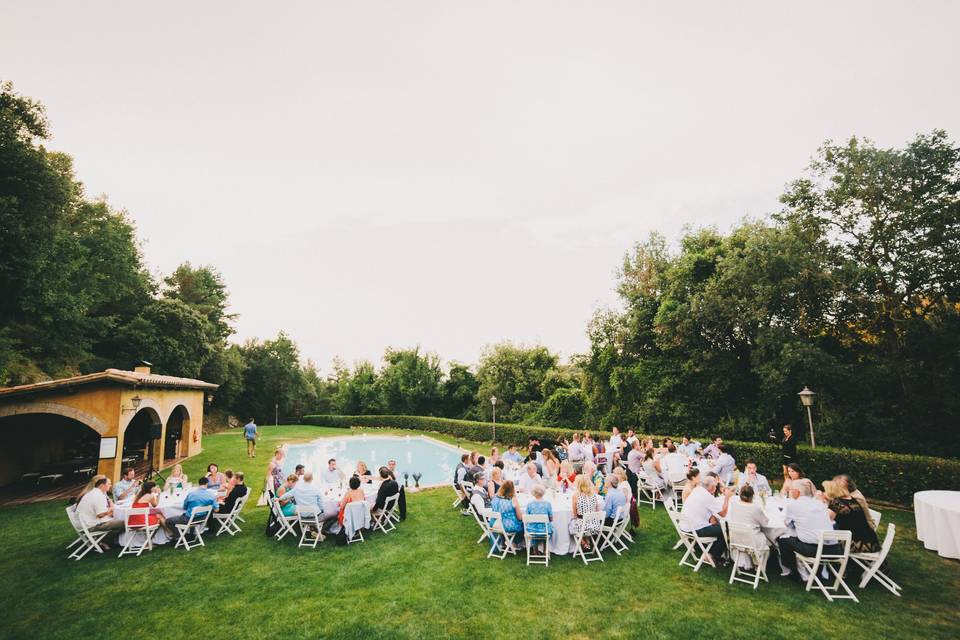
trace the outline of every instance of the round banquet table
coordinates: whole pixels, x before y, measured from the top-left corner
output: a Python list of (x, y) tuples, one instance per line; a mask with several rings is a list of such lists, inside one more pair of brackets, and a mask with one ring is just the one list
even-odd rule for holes
[[(330, 532), (335, 533), (339, 532), (340, 526), (336, 519), (339, 512), (339, 504), (346, 490), (341, 485), (334, 485), (322, 484), (318, 486), (322, 495), (321, 503), (325, 521), (333, 517), (334, 522), (329, 529)], [(364, 492), (366, 501), (371, 508), (374, 506), (379, 486), (377, 483), (362, 483), (361, 488)]]
[[(569, 532), (569, 524), (573, 517), (572, 506), (573, 491), (563, 492), (548, 491), (544, 498), (552, 503), (553, 513), (553, 524), (554, 530), (548, 544), (549, 550), (551, 554), (565, 555), (574, 552), (575, 538)], [(533, 499), (532, 495), (525, 493), (516, 493), (522, 511), (525, 511), (526, 507)], [(600, 509), (603, 509), (603, 496), (597, 496), (600, 500)]]
[[(161, 493), (158, 507), (151, 510), (151, 513), (160, 513), (167, 519), (184, 514), (183, 504), (186, 496), (186, 491), (178, 494)], [(128, 513), (132, 506), (132, 500), (121, 503), (117, 503), (114, 507), (114, 518), (125, 521)], [(171, 540), (162, 527), (156, 530), (153, 537), (153, 543), (160, 545), (167, 543)], [(120, 534), (119, 541), (121, 545), (126, 544), (129, 535), (125, 531)]]
[(914, 502), (917, 539), (924, 543), (925, 548), (937, 551), (941, 557), (960, 559), (960, 491), (929, 490), (914, 493)]

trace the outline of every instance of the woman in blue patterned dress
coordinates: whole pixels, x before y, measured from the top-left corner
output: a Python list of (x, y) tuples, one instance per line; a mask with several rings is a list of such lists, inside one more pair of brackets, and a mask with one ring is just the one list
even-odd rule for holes
[(501, 520), (504, 530), (508, 533), (522, 533), (523, 529), (521, 508), (515, 494), (514, 482), (508, 480), (504, 482), (497, 494), (493, 499), (491, 505), (491, 509), (501, 514)]

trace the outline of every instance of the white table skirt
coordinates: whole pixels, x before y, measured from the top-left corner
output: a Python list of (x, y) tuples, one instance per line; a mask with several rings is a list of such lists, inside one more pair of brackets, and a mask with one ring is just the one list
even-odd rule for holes
[[(548, 544), (550, 553), (560, 555), (570, 554), (574, 552), (575, 538), (569, 532), (569, 524), (573, 517), (572, 506), (572, 500), (573, 492), (555, 493), (550, 501), (553, 508), (553, 526), (554, 530)], [(517, 495), (521, 510), (525, 512), (526, 507), (533, 499), (530, 494), (518, 493)], [(603, 496), (598, 496), (600, 500), (600, 509), (603, 509)]]
[[(153, 513), (158, 512), (168, 519), (182, 515), (184, 512), (183, 504), (185, 497), (185, 493), (178, 496), (176, 495), (161, 494), (160, 502), (158, 507)], [(114, 518), (126, 521), (127, 515), (132, 508), (132, 503), (128, 503), (122, 504), (116, 504), (114, 508)], [(172, 540), (161, 527), (156, 530), (153, 537), (153, 543), (159, 545), (166, 544)], [(119, 543), (125, 545), (128, 539), (128, 535), (125, 531), (120, 534)]]
[(914, 498), (917, 539), (924, 543), (925, 548), (937, 551), (941, 557), (960, 559), (960, 491), (929, 490), (915, 493)]

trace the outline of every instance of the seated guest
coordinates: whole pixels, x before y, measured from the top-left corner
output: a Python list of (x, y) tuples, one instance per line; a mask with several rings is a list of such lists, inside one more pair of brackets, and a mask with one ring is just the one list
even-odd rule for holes
[(218, 492), (221, 493), (229, 493), (232, 489), (234, 485), (234, 474), (233, 470), (228, 468), (224, 473), (224, 484), (220, 488)]
[(212, 507), (211, 515), (218, 505), (216, 492), (209, 488), (209, 479), (205, 476), (198, 480), (198, 487), (188, 492), (184, 501), (184, 512), (182, 515), (167, 519), (167, 525), (172, 530), (176, 524), (186, 524), (190, 519), (195, 509), (208, 506)]
[(213, 463), (209, 464), (206, 476), (207, 480), (207, 488), (216, 492), (222, 487), (226, 480), (224, 474), (220, 472), (217, 464)]
[(492, 499), (490, 508), (494, 511), (501, 514), (501, 520), (504, 530), (508, 533), (522, 533), (523, 530), (521, 509), (515, 493), (514, 484), (508, 480), (501, 487), (496, 496)]
[(561, 463), (558, 478), (558, 483), (562, 489), (572, 487), (577, 477), (572, 464), (569, 460), (565, 460)]
[(699, 484), (700, 472), (697, 467), (692, 467), (687, 474), (687, 481), (684, 486), (681, 499), (685, 502), (689, 496)]
[[(596, 493), (595, 487), (588, 477), (582, 474), (576, 478), (574, 493), (572, 497), (572, 517), (569, 524), (569, 534), (575, 536), (581, 533), (588, 534), (594, 534), (599, 533), (602, 521), (591, 522), (588, 527), (583, 518), (585, 514), (600, 511), (600, 500)], [(585, 551), (590, 551), (593, 545), (587, 537), (582, 540), (581, 545)]]
[(717, 457), (716, 462), (714, 467), (714, 471), (718, 476), (721, 482), (725, 486), (730, 485), (732, 481), (733, 473), (736, 467), (734, 458), (730, 453), (730, 448), (726, 445), (721, 443), (718, 447), (720, 453)]
[(745, 525), (750, 527), (754, 546), (761, 549), (776, 542), (776, 531), (769, 529), (770, 535), (763, 531), (770, 526), (761, 506), (754, 502), (755, 491), (753, 485), (747, 484), (740, 489), (739, 500), (732, 500), (729, 508), (728, 523)]
[(371, 472), (364, 461), (358, 461), (356, 467), (355, 471), (353, 475), (359, 478), (362, 483), (372, 483), (372, 476)]
[(335, 514), (325, 514), (322, 502), (322, 494), (320, 490), (313, 482), (314, 478), (312, 472), (306, 472), (303, 477), (302, 481), (295, 486), (292, 492), (292, 497), (297, 506), (298, 510), (317, 511), (322, 519), (328, 519), (334, 517)]
[(485, 464), (486, 460), (484, 456), (481, 455), (476, 458), (474, 463), (468, 468), (468, 480), (472, 482), (476, 483), (486, 476)]
[(706, 474), (706, 477), (712, 478), (717, 482), (713, 484), (712, 488), (708, 488), (709, 492), (717, 498), (720, 487), (720, 483), (719, 476), (715, 472), (711, 471)]
[(349, 489), (344, 494), (339, 504), (338, 515), (338, 523), (343, 526), (345, 512), (347, 505), (353, 502), (364, 502), (366, 499), (364, 492), (360, 489), (361, 485), (360, 477), (352, 476), (348, 482)]
[(874, 522), (870, 513), (869, 506), (863, 494), (858, 489), (853, 479), (848, 474), (841, 474), (834, 477), (833, 480), (839, 483), (842, 488), (854, 499), (859, 503), (867, 517), (868, 523), (873, 530), (877, 529), (878, 523)]
[(645, 452), (642, 465), (642, 473), (639, 475), (645, 478), (648, 483), (659, 489), (666, 489), (666, 483), (661, 475), (661, 471), (660, 462), (655, 459), (655, 449), (652, 447), (648, 447)]
[(549, 457), (546, 462), (543, 479), (544, 489), (558, 489), (558, 475), (559, 477), (561, 463), (554, 457)]
[(107, 476), (103, 474), (98, 474), (91, 477), (83, 488), (71, 500), (70, 504), (77, 505), (86, 494), (94, 489), (98, 480), (107, 478)]
[[(78, 517), (90, 532), (101, 531), (111, 531), (116, 532), (107, 537), (113, 539), (125, 525), (124, 521), (113, 517), (114, 508), (109, 503), (108, 495), (111, 489), (111, 482), (109, 478), (104, 477), (94, 481), (94, 488), (81, 498), (76, 509)], [(103, 548), (109, 548), (108, 544), (102, 544)]]
[(721, 451), (719, 447), (722, 443), (722, 439), (718, 434), (712, 438), (712, 443), (703, 450), (703, 456), (707, 458), (714, 459), (719, 458)]
[(618, 508), (622, 507), (623, 517), (629, 517), (627, 498), (623, 491), (618, 489), (620, 482), (619, 478), (614, 474), (610, 474), (607, 479), (608, 485), (608, 490), (604, 504), (605, 518), (605, 522), (608, 526), (612, 525)]
[(498, 447), (492, 447), (490, 455), (487, 460), (487, 464), (491, 466), (495, 464), (496, 462), (500, 460), (500, 453)]
[[(792, 481), (790, 490), (791, 498), (786, 501), (784, 507), (784, 518), (788, 526), (792, 523), (796, 530), (796, 536), (779, 538), (778, 543), (781, 564), (787, 571), (787, 575), (796, 580), (801, 580), (797, 570), (796, 553), (808, 556), (815, 556), (820, 532), (833, 530), (833, 525), (826, 504), (814, 497), (815, 491), (813, 483), (809, 479), (803, 478)], [(824, 547), (824, 553), (839, 553), (841, 549), (840, 545), (828, 545)]]
[(116, 502), (121, 503), (125, 502), (134, 498), (138, 492), (141, 484), (140, 480), (136, 478), (136, 471), (132, 468), (127, 468), (114, 488), (114, 497)]
[(175, 490), (179, 490), (185, 488), (188, 478), (182, 469), (182, 465), (178, 463), (173, 468), (170, 474), (167, 478), (164, 484), (164, 489)]
[(701, 485), (692, 491), (688, 499), (684, 501), (680, 517), (680, 529), (687, 532), (695, 532), (698, 536), (717, 538), (710, 548), (710, 553), (717, 568), (726, 550), (726, 546), (719, 518), (726, 516), (732, 493), (730, 489), (724, 490), (722, 505), (714, 498), (714, 492), (717, 488), (717, 481), (715, 477), (707, 476), (701, 480)]
[[(532, 523), (527, 526), (528, 531), (535, 534), (553, 536), (553, 511), (551, 503), (543, 499), (545, 488), (541, 485), (535, 485), (531, 490), (533, 500), (526, 506), (526, 513), (533, 515), (547, 515), (549, 522), (545, 525), (541, 523)], [(536, 541), (535, 553), (540, 554), (545, 553), (545, 541), (541, 539)]]
[[(474, 484), (473, 488), (468, 498), (470, 504), (476, 509), (477, 503), (477, 496), (479, 496), (481, 508), (489, 508), (493, 499), (496, 495), (502, 485), (502, 476), (500, 476), (500, 483), (495, 483), (492, 478), (488, 481), (485, 477), (481, 477), (480, 481)], [(476, 513), (483, 515), (482, 509)]]
[[(455, 468), (454, 477), (454, 484), (457, 489), (462, 491), (462, 484), (466, 478), (468, 468), (469, 454), (465, 453), (461, 455), (460, 461)], [(394, 477), (395, 481), (396, 477)]]
[(880, 551), (880, 545), (876, 532), (870, 525), (870, 518), (869, 513), (849, 492), (840, 482), (835, 479), (823, 482), (824, 494), (831, 517), (834, 519), (835, 529), (850, 531), (852, 539), (850, 551), (854, 553), (875, 553)]
[(244, 482), (244, 473), (239, 471), (233, 474), (232, 485), (229, 491), (223, 500), (219, 510), (222, 513), (230, 513), (238, 500), (246, 495), (248, 490)]
[(806, 478), (800, 466), (796, 463), (791, 463), (786, 466), (786, 476), (784, 479), (783, 485), (780, 491), (781, 496), (789, 497), (794, 483)]
[(337, 462), (335, 458), (328, 459), (328, 467), (322, 471), (320, 479), (321, 483), (326, 484), (330, 484), (341, 485), (345, 479), (345, 475), (341, 470), (337, 468)]
[(380, 467), (379, 474), (381, 482), (372, 511), (375, 512), (382, 510), (385, 506), (386, 500), (399, 492), (399, 484), (394, 480), (389, 471), (386, 467)]
[(303, 481), (303, 477), (306, 471), (304, 464), (297, 464), (295, 467), (294, 473), (297, 477), (296, 484), (300, 485)]
[(537, 467), (534, 461), (530, 461), (526, 463), (525, 472), (520, 477), (517, 483), (519, 492), (529, 493), (535, 484), (542, 484), (542, 478), (537, 472)]
[(667, 454), (661, 459), (660, 464), (666, 480), (671, 486), (683, 484), (686, 480), (686, 476), (688, 469), (688, 463), (687, 458), (684, 454), (679, 452), (674, 444), (670, 443), (667, 448)]
[(489, 502), (498, 492), (503, 483), (503, 471), (498, 467), (493, 467), (490, 474), (490, 481), (486, 483), (486, 489), (488, 493), (488, 497), (486, 501)]
[[(399, 478), (400, 474), (398, 468), (396, 460), (390, 459), (387, 463), (387, 469), (391, 474), (393, 478), (397, 481), (399, 486)], [(403, 487), (401, 484), (400, 487), (401, 493), (403, 493)], [(404, 500), (401, 498), (401, 502)]]
[(296, 514), (296, 505), (294, 501), (293, 490), (301, 480), (295, 473), (287, 476), (283, 485), (279, 487), (276, 494), (280, 502), (281, 513), (285, 516), (292, 516)]
[(593, 462), (588, 461), (584, 463), (582, 470), (582, 475), (587, 476), (594, 485), (598, 495), (605, 495), (606, 491), (605, 486), (605, 478)]
[(522, 464), (523, 457), (517, 450), (516, 445), (511, 444), (508, 448), (508, 450), (503, 456), (504, 461), (516, 465)]
[(628, 430), (625, 442), (627, 447), (632, 447), (634, 442), (639, 442), (639, 438), (636, 435), (634, 429), (628, 429)]
[(743, 473), (739, 475), (738, 487), (741, 491), (744, 487), (748, 485), (753, 487), (755, 493), (765, 492), (771, 494), (772, 490), (768, 481), (765, 476), (757, 472), (757, 464), (751, 459), (746, 462)]
[[(131, 506), (132, 509), (157, 509), (159, 502), (159, 496), (160, 490), (156, 483), (148, 481), (142, 484), (141, 489)], [(131, 526), (161, 526), (166, 530), (168, 534), (172, 531), (166, 526), (164, 516), (157, 511), (146, 516), (138, 515), (133, 515), (129, 516), (128, 520)]]
[(699, 442), (691, 440), (691, 438), (687, 435), (682, 436), (681, 444), (676, 448), (688, 458), (694, 458), (701, 445)]
[(597, 453), (596, 444), (591, 435), (590, 432), (585, 431), (581, 442), (581, 446), (584, 456), (585, 461), (594, 462)]
[(626, 472), (622, 466), (614, 469), (610, 475), (617, 477), (618, 480), (617, 487), (624, 495), (628, 505), (631, 504), (633, 497), (633, 492), (628, 480)]

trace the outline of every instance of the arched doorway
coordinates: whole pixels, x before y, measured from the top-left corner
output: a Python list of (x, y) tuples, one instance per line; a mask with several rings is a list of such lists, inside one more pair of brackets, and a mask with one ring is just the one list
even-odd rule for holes
[[(142, 407), (133, 417), (125, 428), (123, 440), (122, 461), (124, 469), (129, 466), (135, 467), (144, 462), (151, 460), (151, 455), (155, 453), (162, 430), (162, 423), (159, 415), (153, 407)], [(154, 466), (158, 466), (155, 461)]]
[(0, 417), (0, 428), (4, 434), (3, 444), (0, 448), (0, 487), (21, 483), (31, 487), (69, 484), (79, 481), (96, 472), (101, 435), (91, 427), (76, 419), (63, 415), (48, 413), (25, 413)]
[(178, 405), (171, 413), (167, 421), (165, 432), (165, 439), (163, 451), (164, 460), (171, 460), (180, 457), (182, 448), (181, 444), (184, 437), (188, 437), (190, 430), (190, 419), (188, 410), (182, 405)]

